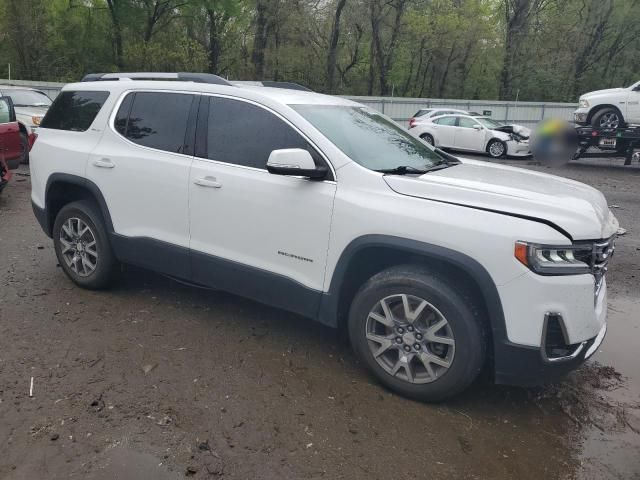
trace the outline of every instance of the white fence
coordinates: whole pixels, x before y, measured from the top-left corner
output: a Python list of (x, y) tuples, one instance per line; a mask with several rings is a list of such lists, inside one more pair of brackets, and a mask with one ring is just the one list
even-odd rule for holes
[[(378, 110), (402, 124), (407, 126), (409, 120), (418, 109), (431, 107), (461, 109), (488, 115), (497, 121), (522, 124), (528, 126), (533, 126), (541, 120), (549, 118), (558, 118), (571, 121), (573, 117), (573, 111), (577, 108), (577, 104), (567, 103), (537, 102), (525, 102), (443, 99), (383, 97), (347, 96), (346, 97)], [(64, 83), (12, 80), (0, 79), (0, 85), (20, 85), (39, 89), (54, 99), (62, 87)]]

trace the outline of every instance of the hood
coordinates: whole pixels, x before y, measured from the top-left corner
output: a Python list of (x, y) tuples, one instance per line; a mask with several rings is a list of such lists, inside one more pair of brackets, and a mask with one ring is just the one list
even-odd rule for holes
[(509, 134), (513, 134), (520, 138), (524, 140), (529, 138), (531, 134), (531, 130), (529, 128), (519, 125), (512, 124), (508, 125), (505, 125), (501, 127), (492, 130), (503, 132)]
[(585, 94), (584, 94), (579, 98), (586, 98), (586, 99), (599, 96), (622, 92), (626, 90), (628, 90), (624, 88), (613, 88), (609, 89), (606, 89), (589, 92)]
[(34, 116), (38, 116), (43, 117), (47, 111), (49, 107), (28, 106), (30, 107), (15, 107), (16, 116), (18, 121), (27, 125), (33, 125), (32, 118)]
[(462, 164), (416, 177), (410, 176), (384, 175), (384, 179), (391, 189), (400, 194), (421, 198), (500, 212), (513, 215), (535, 218), (554, 225), (561, 231), (567, 232), (573, 240), (591, 240), (607, 238), (616, 233), (618, 224), (601, 192), (582, 183), (556, 176), (513, 167), (463, 159)]

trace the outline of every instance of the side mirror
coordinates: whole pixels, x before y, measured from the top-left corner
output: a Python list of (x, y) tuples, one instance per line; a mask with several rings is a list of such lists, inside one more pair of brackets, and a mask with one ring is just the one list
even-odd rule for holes
[(482, 128), (482, 126), (478, 124), (474, 124), (473, 127), (473, 129), (477, 130), (481, 130)]
[(270, 155), (267, 162), (267, 169), (269, 173), (280, 175), (305, 177), (315, 179), (321, 179), (326, 177), (327, 173), (327, 168), (323, 166), (317, 167), (313, 159), (308, 151), (303, 149), (294, 148), (292, 149), (283, 149), (273, 150)]

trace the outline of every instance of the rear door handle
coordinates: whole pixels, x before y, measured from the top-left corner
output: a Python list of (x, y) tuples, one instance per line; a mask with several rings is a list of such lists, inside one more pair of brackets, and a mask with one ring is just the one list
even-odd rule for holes
[(217, 181), (215, 177), (207, 176), (205, 177), (196, 179), (194, 182), (195, 184), (203, 187), (214, 188), (221, 188), (222, 184), (221, 183)]
[(99, 160), (95, 160), (91, 163), (95, 166), (101, 168), (115, 168), (115, 164), (109, 159), (107, 158), (103, 158)]

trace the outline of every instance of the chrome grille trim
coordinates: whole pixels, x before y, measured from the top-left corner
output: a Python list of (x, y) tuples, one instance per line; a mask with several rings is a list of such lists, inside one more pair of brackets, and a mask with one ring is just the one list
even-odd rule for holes
[(615, 235), (606, 240), (594, 242), (592, 249), (592, 256), (590, 266), (595, 279), (595, 291), (594, 293), (596, 300), (603, 285), (605, 276), (608, 270), (609, 263), (615, 251), (615, 241), (616, 237)]

